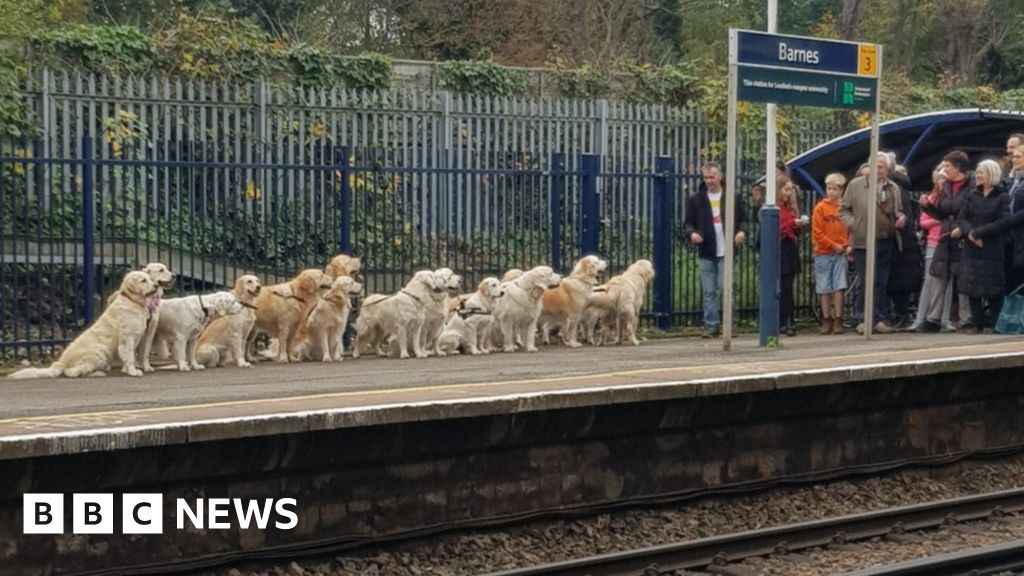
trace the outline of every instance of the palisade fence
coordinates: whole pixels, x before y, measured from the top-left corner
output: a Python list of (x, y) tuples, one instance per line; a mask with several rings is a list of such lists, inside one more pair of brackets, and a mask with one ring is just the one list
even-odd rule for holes
[[(0, 351), (7, 360), (53, 352), (51, 347), (66, 342), (94, 317), (125, 271), (161, 260), (181, 275), (172, 296), (230, 286), (239, 274), (256, 273), (268, 284), (284, 281), (302, 268), (323, 266), (334, 253), (349, 252), (362, 257), (369, 292), (395, 291), (417, 269), (447, 266), (465, 275), (468, 290), (485, 277), (546, 263), (566, 273), (581, 254), (597, 251), (616, 274), (638, 258), (654, 258), (659, 275), (645, 314), (662, 326), (700, 322), (700, 287), (694, 251), (679, 240), (686, 195), (698, 187), (701, 163), (724, 149), (724, 131), (693, 108), (600, 101), (459, 96), (444, 92), (395, 89), (373, 92), (155, 79), (127, 79), (44, 71), (24, 90), (40, 131), (37, 138), (0, 141)], [(738, 253), (738, 303), (742, 320), (757, 317), (756, 252), (748, 248)], [(763, 134), (752, 134), (740, 144), (743, 188), (763, 174)], [(829, 126), (807, 125), (790, 131), (789, 151), (802, 151), (838, 135)], [(813, 289), (809, 264), (797, 290), (797, 305), (809, 310)]]

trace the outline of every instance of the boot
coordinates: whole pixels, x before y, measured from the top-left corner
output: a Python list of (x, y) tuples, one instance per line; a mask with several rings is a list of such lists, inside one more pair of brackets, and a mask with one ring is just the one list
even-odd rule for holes
[(844, 334), (845, 332), (842, 316), (837, 316), (832, 318), (832, 333), (838, 335)]
[(833, 329), (833, 322), (832, 318), (827, 317), (822, 320), (819, 332), (820, 335), (828, 335), (832, 333)]

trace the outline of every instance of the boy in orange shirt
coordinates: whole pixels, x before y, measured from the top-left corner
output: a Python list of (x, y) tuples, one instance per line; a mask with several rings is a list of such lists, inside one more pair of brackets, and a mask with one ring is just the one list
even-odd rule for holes
[(812, 218), (812, 233), (814, 249), (815, 289), (820, 299), (822, 315), (820, 334), (825, 335), (832, 333), (840, 334), (844, 332), (842, 320), (844, 304), (844, 292), (847, 287), (847, 258), (852, 252), (848, 231), (839, 217), (840, 204), (846, 183), (845, 177), (837, 172), (827, 176), (825, 181), (827, 196), (816, 204)]

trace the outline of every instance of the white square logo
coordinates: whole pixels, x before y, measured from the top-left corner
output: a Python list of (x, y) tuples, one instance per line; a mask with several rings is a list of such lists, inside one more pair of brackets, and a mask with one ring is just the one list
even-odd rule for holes
[(64, 530), (64, 495), (59, 493), (38, 493), (34, 494), (26, 493), (23, 497), (23, 534), (62, 534)]
[(73, 534), (113, 534), (114, 501), (113, 494), (81, 494), (75, 493), (73, 497)]
[(127, 494), (122, 495), (122, 534), (163, 534), (163, 498), (161, 494)]

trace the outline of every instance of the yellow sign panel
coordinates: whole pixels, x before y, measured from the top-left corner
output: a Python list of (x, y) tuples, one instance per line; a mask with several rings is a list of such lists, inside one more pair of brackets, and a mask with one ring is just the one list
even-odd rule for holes
[(864, 76), (869, 76), (876, 77), (878, 70), (878, 63), (877, 46), (872, 44), (859, 44), (858, 55), (858, 74)]

